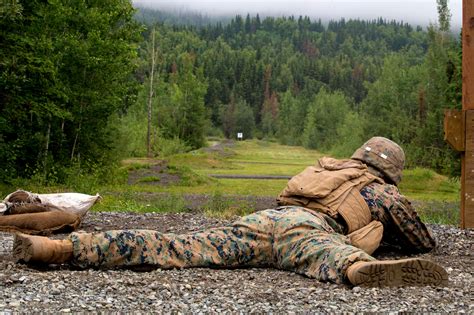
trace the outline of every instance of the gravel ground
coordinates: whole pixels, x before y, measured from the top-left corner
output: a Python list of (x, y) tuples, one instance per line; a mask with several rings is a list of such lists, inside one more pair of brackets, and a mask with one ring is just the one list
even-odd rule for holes
[[(450, 283), (448, 287), (367, 288), (323, 283), (288, 272), (269, 269), (236, 269), (232, 270), (212, 269), (157, 270), (149, 272), (136, 272), (128, 270), (74, 270), (64, 266), (50, 266), (34, 267), (13, 263), (10, 259), (12, 236), (0, 233), (0, 313), (27, 312), (113, 312), (218, 313), (224, 312), (249, 313), (298, 313), (302, 312), (321, 313), (348, 312), (411, 312), (474, 313), (473, 273), (474, 231), (445, 226), (432, 226), (433, 232), (439, 241), (439, 248), (423, 257), (436, 261), (445, 267), (449, 273)], [(87, 231), (97, 231), (118, 228), (148, 228), (178, 233), (229, 224), (229, 221), (207, 218), (198, 213), (161, 214), (90, 213), (81, 227)], [(385, 247), (377, 255), (382, 259), (403, 257)]]

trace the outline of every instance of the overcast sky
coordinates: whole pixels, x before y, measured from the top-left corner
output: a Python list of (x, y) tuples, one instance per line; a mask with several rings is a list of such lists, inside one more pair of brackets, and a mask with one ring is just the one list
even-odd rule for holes
[[(373, 19), (379, 17), (390, 19), (402, 20), (411, 23), (424, 25), (437, 22), (437, 15), (436, 0), (320, 0), (133, 0), (134, 3), (163, 9), (176, 8), (180, 10), (187, 10), (196, 11), (211, 15), (246, 14), (246, 13), (268, 15), (307, 15), (313, 18), (333, 19), (346, 18), (354, 18)], [(462, 19), (462, 0), (449, 0), (449, 6), (451, 11), (453, 27), (460, 27)]]

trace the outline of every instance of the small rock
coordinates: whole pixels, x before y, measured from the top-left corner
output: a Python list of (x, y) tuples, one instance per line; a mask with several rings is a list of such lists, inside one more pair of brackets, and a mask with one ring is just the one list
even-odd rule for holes
[(357, 286), (353, 287), (352, 291), (355, 293), (359, 293), (361, 291), (361, 287)]

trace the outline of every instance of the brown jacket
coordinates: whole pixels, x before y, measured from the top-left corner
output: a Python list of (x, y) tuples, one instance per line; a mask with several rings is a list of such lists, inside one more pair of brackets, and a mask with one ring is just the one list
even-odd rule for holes
[(381, 179), (369, 173), (366, 165), (359, 161), (350, 159), (346, 160), (339, 160), (327, 157), (323, 157), (313, 166), (308, 167), (302, 172), (291, 178), (286, 187), (278, 197), (277, 202), (281, 205), (298, 205), (324, 213), (336, 219), (341, 216), (347, 225), (348, 234), (367, 225), (372, 221), (371, 213), (364, 199), (360, 194), (360, 190), (365, 186), (375, 181), (383, 183)]

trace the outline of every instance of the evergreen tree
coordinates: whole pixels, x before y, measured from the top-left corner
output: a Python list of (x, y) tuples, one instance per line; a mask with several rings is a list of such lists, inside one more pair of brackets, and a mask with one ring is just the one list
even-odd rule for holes
[(313, 149), (328, 150), (337, 142), (338, 136), (337, 131), (339, 127), (344, 121), (345, 117), (349, 111), (349, 104), (345, 96), (340, 91), (332, 93), (325, 89), (321, 89), (321, 91), (315, 96), (313, 101), (309, 105), (308, 111), (304, 125), (304, 130), (302, 136), (302, 143), (305, 147)]
[(192, 148), (198, 148), (204, 145), (207, 122), (204, 101), (207, 85), (204, 79), (202, 68), (194, 68), (195, 59), (194, 56), (188, 53), (184, 53), (179, 56), (177, 65), (174, 71), (170, 75), (170, 81), (167, 86), (167, 95), (159, 102), (164, 104), (161, 108), (163, 115), (163, 119), (158, 122), (166, 138), (179, 138)]

